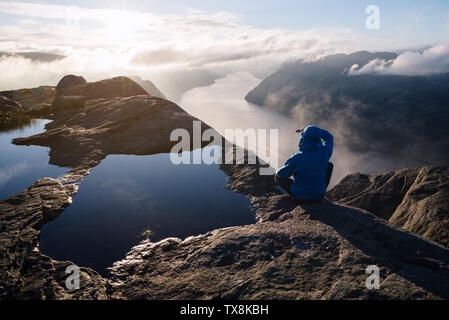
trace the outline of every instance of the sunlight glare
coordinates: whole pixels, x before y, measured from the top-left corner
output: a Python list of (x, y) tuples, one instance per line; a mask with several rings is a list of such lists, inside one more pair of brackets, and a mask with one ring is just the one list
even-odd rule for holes
[(104, 15), (105, 29), (105, 38), (109, 40), (110, 42), (120, 44), (122, 45), (128, 43), (132, 39), (139, 35), (140, 32), (147, 26), (147, 22), (145, 18), (137, 13), (131, 11), (125, 10), (110, 10)]

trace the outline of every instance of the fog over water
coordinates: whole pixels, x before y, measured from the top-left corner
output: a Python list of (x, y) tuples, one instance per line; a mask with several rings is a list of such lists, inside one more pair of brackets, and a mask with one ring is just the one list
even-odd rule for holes
[[(246, 72), (238, 72), (219, 79), (209, 86), (195, 88), (183, 94), (181, 100), (176, 102), (186, 111), (219, 131), (223, 136), (226, 129), (278, 129), (279, 138), (278, 159), (278, 166), (282, 166), (289, 156), (298, 152), (299, 135), (295, 132), (298, 128), (310, 125), (310, 123), (302, 123), (301, 117), (287, 117), (248, 103), (244, 98), (249, 91), (259, 84), (261, 80)], [(349, 151), (341, 134), (341, 129), (337, 123), (335, 125), (329, 124), (325, 129), (330, 131), (335, 137), (334, 153), (331, 160), (335, 166), (334, 173), (330, 185), (335, 185), (346, 175), (354, 172), (371, 173), (377, 173), (401, 168), (401, 164), (397, 163), (392, 160), (369, 154), (359, 154)], [(240, 145), (257, 153), (256, 146), (252, 145), (246, 146)], [(267, 160), (262, 151), (261, 158)]]

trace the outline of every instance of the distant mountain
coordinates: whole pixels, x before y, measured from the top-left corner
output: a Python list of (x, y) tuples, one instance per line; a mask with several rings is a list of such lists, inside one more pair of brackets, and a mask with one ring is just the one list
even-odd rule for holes
[(149, 80), (143, 80), (141, 77), (137, 76), (131, 76), (130, 78), (140, 85), (148, 93), (152, 96), (158, 97), (161, 98), (166, 98), (162, 92)]
[(34, 61), (43, 62), (50, 62), (62, 59), (66, 56), (64, 56), (55, 54), (38, 52), (12, 52), (14, 53), (8, 52), (0, 52), (0, 58), (6, 56), (17, 56), (26, 58)]
[(371, 53), (363, 51), (347, 55), (343, 54), (332, 55), (313, 62), (299, 62), (287, 64), (264, 80), (244, 98), (249, 102), (273, 110), (293, 118), (301, 125), (312, 124), (320, 125), (336, 133), (340, 139), (350, 150), (364, 153), (374, 152), (393, 157), (406, 158), (417, 165), (428, 164), (448, 164), (447, 151), (449, 147), (449, 74), (425, 76), (379, 75), (370, 74), (348, 75), (349, 69), (356, 64), (359, 69), (373, 59), (393, 60), (398, 56), (393, 53), (381, 52)]

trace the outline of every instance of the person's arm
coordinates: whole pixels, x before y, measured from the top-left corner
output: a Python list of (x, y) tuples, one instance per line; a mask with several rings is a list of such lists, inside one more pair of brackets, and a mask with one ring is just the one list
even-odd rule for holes
[(284, 165), (284, 166), (276, 170), (275, 174), (280, 178), (288, 178), (293, 175), (294, 170), (295, 166), (293, 164), (293, 156), (289, 158)]
[(333, 150), (333, 135), (326, 130), (322, 129), (321, 130), (321, 138), (322, 138), (324, 142), (324, 146), (330, 158), (332, 156)]

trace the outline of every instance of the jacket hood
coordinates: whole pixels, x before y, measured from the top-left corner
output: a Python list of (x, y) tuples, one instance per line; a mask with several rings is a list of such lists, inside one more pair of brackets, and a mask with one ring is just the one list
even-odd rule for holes
[(299, 150), (302, 151), (316, 149), (322, 146), (323, 144), (321, 138), (321, 129), (317, 127), (312, 125), (307, 127), (302, 131), (301, 136), (299, 142)]

